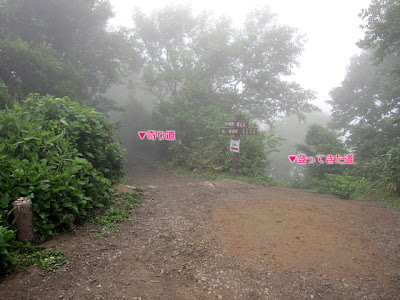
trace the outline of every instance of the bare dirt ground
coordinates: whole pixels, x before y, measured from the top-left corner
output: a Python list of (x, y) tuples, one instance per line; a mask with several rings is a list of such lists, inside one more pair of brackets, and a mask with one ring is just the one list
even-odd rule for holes
[(33, 268), (12, 275), (0, 284), (0, 299), (216, 299), (400, 299), (400, 210), (373, 203), (348, 201), (304, 191), (270, 187), (230, 180), (206, 180), (189, 178), (157, 172), (149, 165), (137, 165), (133, 163), (128, 168), (132, 184), (138, 184), (146, 189), (146, 202), (134, 212), (130, 220), (121, 224), (119, 232), (105, 238), (95, 238), (90, 232), (90, 226), (79, 227), (72, 232), (62, 234), (46, 242), (45, 246), (54, 247), (64, 251), (70, 258), (69, 263), (57, 274), (42, 276)]

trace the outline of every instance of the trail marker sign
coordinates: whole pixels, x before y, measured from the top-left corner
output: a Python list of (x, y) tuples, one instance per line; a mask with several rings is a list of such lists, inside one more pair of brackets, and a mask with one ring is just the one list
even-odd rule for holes
[(239, 153), (240, 147), (240, 140), (232, 140), (231, 138), (230, 143), (230, 151), (233, 152)]
[(235, 139), (231, 140), (230, 149), (233, 153), (233, 161), (232, 163), (234, 168), (237, 169), (238, 165), (239, 157), (240, 134), (248, 134), (253, 135), (257, 134), (257, 128), (248, 128), (248, 121), (242, 121), (240, 115), (236, 115), (234, 120), (224, 121), (224, 127), (220, 129), (220, 134), (226, 135), (230, 134), (234, 134), (234, 138)]

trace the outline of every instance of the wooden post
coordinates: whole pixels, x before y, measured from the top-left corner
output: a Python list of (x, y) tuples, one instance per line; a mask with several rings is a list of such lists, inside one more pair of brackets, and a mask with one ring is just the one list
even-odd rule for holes
[(231, 142), (230, 152), (231, 150), (233, 153), (233, 157), (232, 164), (233, 168), (237, 170), (238, 169), (239, 155), (240, 146), (240, 135), (242, 134), (246, 134), (253, 135), (257, 134), (257, 128), (248, 128), (248, 122), (242, 122), (241, 119), (241, 115), (237, 115), (236, 114), (234, 122), (233, 120), (228, 120), (224, 121), (224, 126), (226, 126), (226, 128), (220, 128), (220, 134), (234, 134), (234, 140), (235, 140), (239, 141), (239, 142), (236, 147), (232, 146), (235, 143)]
[(33, 211), (32, 204), (31, 200), (25, 197), (21, 197), (13, 202), (13, 213), (16, 218), (17, 236), (18, 240), (25, 242), (34, 240), (35, 236), (34, 232)]
[[(232, 162), (233, 168), (237, 170), (238, 168), (239, 157), (239, 153), (237, 152), (233, 152), (233, 160)], [(237, 122), (241, 120), (241, 115), (236, 115), (235, 118), (235, 122)], [(240, 133), (238, 133), (234, 135), (234, 139), (237, 140), (241, 139), (240, 138)]]

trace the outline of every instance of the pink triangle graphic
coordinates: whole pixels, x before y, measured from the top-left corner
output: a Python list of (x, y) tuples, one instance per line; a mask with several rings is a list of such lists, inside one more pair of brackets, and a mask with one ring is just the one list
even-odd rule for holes
[(292, 156), (294, 155), (289, 155), (291, 156), (288, 156), (291, 162), (294, 163), (295, 160), (297, 156), (296, 155)]
[(146, 134), (146, 132), (144, 131), (139, 131), (138, 133), (141, 139), (143, 140)]

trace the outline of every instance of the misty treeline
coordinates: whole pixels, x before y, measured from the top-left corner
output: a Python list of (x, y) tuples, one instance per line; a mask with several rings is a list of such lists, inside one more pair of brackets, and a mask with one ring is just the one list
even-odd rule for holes
[[(107, 23), (114, 15), (109, 1), (59, 0), (1, 0), (0, 5), (0, 106), (3, 108), (26, 98), (29, 93), (49, 94), (59, 97), (67, 96), (72, 100), (106, 112), (125, 104), (124, 123), (130, 125), (123, 130), (138, 142), (137, 130), (176, 130), (177, 141), (142, 141), (141, 145), (156, 148), (156, 154), (174, 167), (203, 171), (231, 172), (232, 153), (228, 149), (230, 137), (218, 134), (224, 120), (231, 120), (239, 113), (255, 127), (263, 123), (269, 128), (256, 136), (241, 136), (241, 152), (238, 172), (250, 176), (266, 176), (271, 160), (271, 152), (277, 150), (282, 140), (276, 132), (287, 119), (280, 120), (284, 115), (304, 119), (306, 114), (318, 109), (310, 103), (316, 96), (289, 78), (304, 47), (304, 37), (294, 29), (279, 23), (277, 17), (267, 8), (251, 11), (240, 27), (235, 27), (227, 17), (217, 18), (208, 12), (195, 15), (189, 6), (166, 6), (146, 15), (139, 8), (132, 12), (134, 24), (132, 28), (113, 29)], [(352, 59), (342, 85), (331, 90), (332, 113), (329, 125), (311, 125), (301, 140), (292, 139), (292, 152), (281, 152), (280, 164), (273, 164), (273, 175), (291, 166), (287, 156), (298, 150), (309, 155), (354, 153), (355, 165), (331, 166), (317, 163), (296, 169), (287, 179), (297, 178), (294, 185), (334, 193), (343, 197), (357, 197), (363, 191), (374, 193), (383, 189), (398, 193), (400, 181), (399, 115), (400, 75), (399, 48), (400, 38), (400, 1), (375, 0), (359, 15), (366, 21), (365, 36), (359, 43), (362, 53)], [(292, 120), (288, 130), (295, 132), (300, 125)], [(113, 95), (124, 95), (124, 100), (113, 101)], [(126, 145), (133, 157), (138, 149)], [(110, 92), (111, 87), (119, 92)]]
[(381, 198), (389, 200), (391, 194), (400, 194), (400, 130), (399, 126), (400, 88), (400, 1), (394, 0), (385, 1), (379, 0), (373, 0), (368, 8), (361, 11), (360, 16), (364, 22), (363, 28), (365, 32), (364, 37), (357, 44), (363, 51), (352, 58), (345, 77), (341, 85), (330, 91), (331, 100), (327, 101), (332, 107), (331, 120), (328, 125), (329, 129), (317, 124), (311, 125), (305, 137), (305, 143), (297, 146), (297, 150), (309, 155), (315, 155), (319, 153), (353, 153), (355, 165), (348, 167), (314, 164), (307, 167), (303, 181), (296, 183), (302, 187), (315, 188), (319, 191), (333, 194), (345, 198), (364, 199), (368, 196), (374, 195), (373, 199)]

